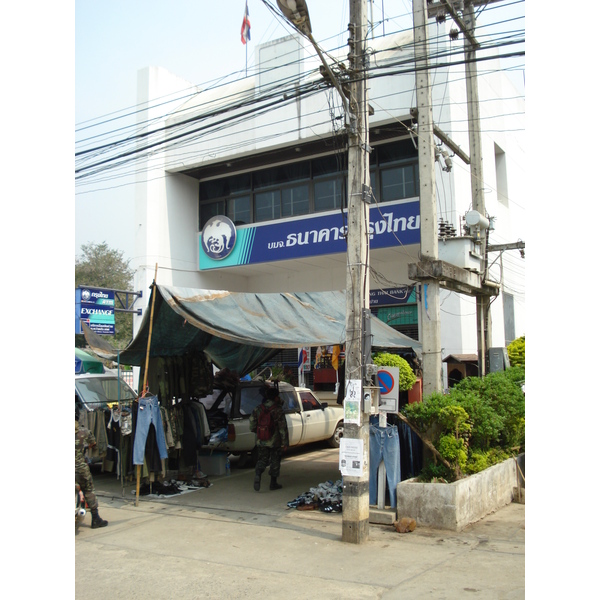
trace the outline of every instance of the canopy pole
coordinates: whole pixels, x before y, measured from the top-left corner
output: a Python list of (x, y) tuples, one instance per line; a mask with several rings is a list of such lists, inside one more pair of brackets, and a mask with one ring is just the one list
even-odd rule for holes
[[(148, 371), (150, 350), (153, 325), (154, 308), (156, 295), (156, 284), (158, 264), (156, 262), (155, 267), (155, 276), (152, 285), (153, 291), (151, 308), (148, 340), (145, 364), (143, 385), (142, 392), (142, 397), (146, 397), (147, 389)], [(136, 465), (136, 499), (135, 506), (137, 507), (139, 503), (139, 491), (140, 487), (141, 465)]]

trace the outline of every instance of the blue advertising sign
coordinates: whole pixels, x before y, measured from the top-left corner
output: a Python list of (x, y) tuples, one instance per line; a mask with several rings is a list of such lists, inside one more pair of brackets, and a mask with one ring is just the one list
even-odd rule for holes
[(76, 289), (76, 333), (82, 333), (81, 328), (80, 321), (84, 321), (90, 328), (94, 332), (101, 335), (114, 335), (115, 331), (114, 304), (114, 291), (87, 287), (81, 287)]
[[(301, 219), (281, 221), (259, 225), (243, 226), (237, 229), (233, 226), (236, 237), (221, 224), (207, 231), (208, 222), (200, 236), (199, 251), (199, 269), (202, 270), (302, 258), (346, 252), (347, 218), (345, 211), (320, 215), (314, 215)], [(374, 249), (403, 245), (418, 244), (420, 240), (420, 225), (419, 200), (371, 206), (369, 227), (370, 247)], [(233, 239), (234, 246), (230, 248), (228, 254), (215, 257), (208, 248), (212, 242), (218, 247), (224, 247)], [(222, 222), (226, 217), (218, 217)]]

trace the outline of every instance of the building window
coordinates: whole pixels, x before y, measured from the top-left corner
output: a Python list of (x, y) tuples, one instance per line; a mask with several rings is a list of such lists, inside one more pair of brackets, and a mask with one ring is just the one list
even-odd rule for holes
[(321, 181), (316, 181), (314, 184), (314, 207), (315, 212), (319, 212), (341, 208), (342, 204), (342, 179), (339, 178)]
[(202, 203), (200, 207), (200, 212), (201, 228), (213, 217), (219, 215), (223, 215), (227, 214), (226, 207), (226, 202), (223, 200), (214, 202), (206, 203)]
[[(263, 222), (344, 208), (347, 204), (347, 157), (345, 153), (335, 153), (326, 156), (263, 169), (213, 180), (200, 182), (199, 202), (200, 231), (211, 217), (218, 215), (227, 215), (236, 225)], [(372, 148), (370, 173), (373, 194), (378, 202), (386, 202), (418, 196), (418, 174), (416, 150), (410, 140), (401, 140)]]
[(380, 171), (381, 179), (381, 196), (380, 201), (385, 202), (417, 196), (416, 185), (415, 168), (413, 164), (409, 164), (383, 169)]
[(227, 202), (227, 215), (235, 225), (247, 224), (252, 222), (251, 205), (251, 200), (250, 195), (230, 198)]
[(277, 219), (281, 218), (281, 193), (279, 189), (270, 191), (257, 193), (255, 195), (255, 221), (259, 222)]
[(309, 196), (309, 185), (307, 184), (287, 188), (282, 190), (282, 200), (281, 211), (282, 217), (289, 217), (302, 215), (310, 213)]
[(495, 152), (496, 187), (498, 201), (503, 205), (508, 206), (509, 200), (507, 185), (507, 177), (506, 154), (497, 144), (494, 144)]

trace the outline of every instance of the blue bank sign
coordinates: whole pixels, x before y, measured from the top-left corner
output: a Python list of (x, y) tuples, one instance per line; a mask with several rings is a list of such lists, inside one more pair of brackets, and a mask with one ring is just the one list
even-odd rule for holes
[[(262, 225), (251, 225), (234, 228), (235, 238), (226, 223), (217, 227), (209, 221), (199, 236), (199, 269), (201, 270), (311, 257), (346, 252), (347, 218), (345, 213), (337, 212), (286, 221), (279, 221)], [(419, 200), (415, 201), (371, 206), (369, 227), (370, 249), (376, 249), (403, 245), (418, 244), (420, 240), (420, 225)], [(210, 251), (211, 242), (217, 248), (227, 248), (228, 254), (216, 256)], [(208, 238), (227, 234), (228, 238), (212, 240)], [(223, 221), (225, 217), (218, 217)]]
[(114, 335), (115, 331), (115, 325), (114, 308), (115, 304), (114, 295), (114, 291), (87, 287), (80, 287), (75, 290), (76, 315), (75, 324), (76, 333), (82, 333), (81, 325), (81, 321), (85, 322), (95, 333), (103, 335)]

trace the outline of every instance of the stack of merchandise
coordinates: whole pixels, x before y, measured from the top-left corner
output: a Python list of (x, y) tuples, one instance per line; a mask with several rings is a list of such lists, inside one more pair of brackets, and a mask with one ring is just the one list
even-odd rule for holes
[(335, 482), (329, 481), (321, 483), (316, 487), (312, 487), (309, 491), (302, 494), (293, 500), (287, 503), (288, 508), (295, 508), (298, 510), (319, 510), (323, 512), (342, 512), (342, 479)]

